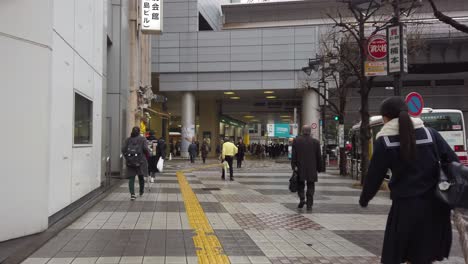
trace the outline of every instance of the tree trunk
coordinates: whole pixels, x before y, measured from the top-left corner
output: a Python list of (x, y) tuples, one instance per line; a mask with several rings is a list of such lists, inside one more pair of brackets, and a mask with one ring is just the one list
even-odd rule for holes
[[(361, 111), (360, 109), (361, 116), (360, 137), (361, 151), (361, 155), (360, 159), (361, 161), (361, 184), (363, 184), (367, 176), (369, 160), (369, 151), (370, 129), (369, 124), (370, 119), (369, 110), (368, 95), (367, 91), (361, 94)], [(363, 86), (367, 87), (367, 82), (364, 82)]]
[(360, 134), (361, 154), (361, 184), (363, 184), (367, 175), (369, 159), (369, 151), (370, 129), (369, 124), (370, 120), (369, 109), (369, 89), (368, 85), (369, 85), (367, 77), (365, 75), (365, 68), (364, 63), (366, 59), (366, 54), (365, 45), (366, 41), (364, 27), (364, 19), (361, 13), (359, 24), (359, 35), (360, 41), (359, 45), (360, 57), (360, 74), (359, 78), (360, 86), (361, 108), (360, 110), (361, 118)]
[[(347, 91), (347, 87), (343, 87), (341, 91), (341, 94), (339, 98), (339, 124), (344, 126), (345, 120), (344, 121), (345, 116), (346, 100), (346, 95), (345, 91)], [(347, 162), (346, 151), (345, 146), (341, 145), (340, 146), (340, 154), (339, 152), (340, 158), (340, 162), (339, 167), (340, 171), (340, 175), (345, 176), (347, 175)]]

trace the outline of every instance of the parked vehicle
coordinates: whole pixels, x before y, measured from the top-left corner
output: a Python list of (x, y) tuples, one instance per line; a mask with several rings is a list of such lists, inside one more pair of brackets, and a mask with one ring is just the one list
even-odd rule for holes
[[(466, 130), (464, 120), (463, 111), (452, 109), (440, 109), (424, 108), (420, 117), (424, 122), (426, 127), (430, 127), (438, 131), (457, 154), (461, 163), (468, 167), (468, 154), (466, 146)], [(348, 170), (353, 178), (360, 179), (360, 165), (361, 149), (359, 133), (360, 121), (351, 128), (349, 137), (351, 142), (352, 147), (348, 161)], [(383, 126), (384, 124), (383, 120), (381, 116), (373, 116), (370, 118), (371, 138), (368, 146), (369, 148), (369, 159), (372, 157), (373, 147), (377, 134)]]

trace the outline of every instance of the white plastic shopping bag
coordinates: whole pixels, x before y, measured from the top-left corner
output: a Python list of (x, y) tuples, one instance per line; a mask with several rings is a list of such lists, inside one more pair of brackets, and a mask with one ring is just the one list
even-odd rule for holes
[(229, 170), (230, 167), (228, 162), (226, 161), (223, 162), (223, 167), (225, 171)]
[(159, 172), (163, 172), (164, 161), (165, 160), (161, 158), (163, 157), (160, 157), (157, 163), (157, 168)]

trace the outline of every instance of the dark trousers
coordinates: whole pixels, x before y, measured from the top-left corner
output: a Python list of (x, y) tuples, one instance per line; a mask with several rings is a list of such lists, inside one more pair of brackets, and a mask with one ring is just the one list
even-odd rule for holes
[(306, 182), (304, 181), (299, 181), (298, 184), (298, 195), (301, 201), (307, 200), (306, 201), (306, 203), (308, 207), (311, 207), (313, 204), (313, 198), (315, 191), (315, 182), (307, 181), (307, 190), (305, 194), (305, 190)]
[(191, 163), (195, 163), (195, 155), (190, 154), (190, 159)]
[(237, 168), (241, 168), (243, 159), (242, 155), (241, 157), (240, 155), (237, 159)]
[(202, 156), (203, 163), (205, 164), (206, 160), (206, 157)]
[[(131, 176), (133, 177), (129, 177), (129, 190), (131, 195), (135, 195), (135, 186), (134, 188), (135, 182), (135, 177), (137, 176)], [(145, 183), (144, 176), (142, 175), (138, 175), (139, 184), (139, 188), (140, 194), (144, 193), (144, 187)]]
[[(233, 156), (225, 156), (225, 161), (227, 161), (229, 165), (230, 178), (233, 178)], [(222, 177), (223, 178), (225, 178), (225, 171), (223, 168)]]

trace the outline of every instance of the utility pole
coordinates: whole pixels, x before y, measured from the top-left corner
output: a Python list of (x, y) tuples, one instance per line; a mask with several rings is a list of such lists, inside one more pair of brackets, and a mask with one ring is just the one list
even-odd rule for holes
[(327, 134), (326, 123), (326, 107), (328, 103), (328, 98), (327, 83), (324, 76), (323, 68), (322, 67), (321, 74), (321, 78), (319, 84), (319, 92), (323, 94), (326, 98), (322, 100), (321, 106), (320, 104), (321, 110), (321, 125), (320, 125), (322, 129), (320, 135), (322, 139), (323, 144), (322, 149), (322, 161), (324, 173), (326, 171), (327, 159), (327, 146), (328, 144), (326, 134)]
[[(394, 85), (394, 95), (397, 96), (401, 96), (402, 78), (403, 69), (400, 70), (402, 71), (395, 73), (394, 74), (394, 81), (393, 79)], [(396, 26), (400, 26), (400, 1), (398, 0), (393, 0), (392, 5), (393, 3), (394, 13), (394, 23), (392, 23)], [(403, 41), (402, 32), (400, 32), (400, 52), (402, 52)]]

